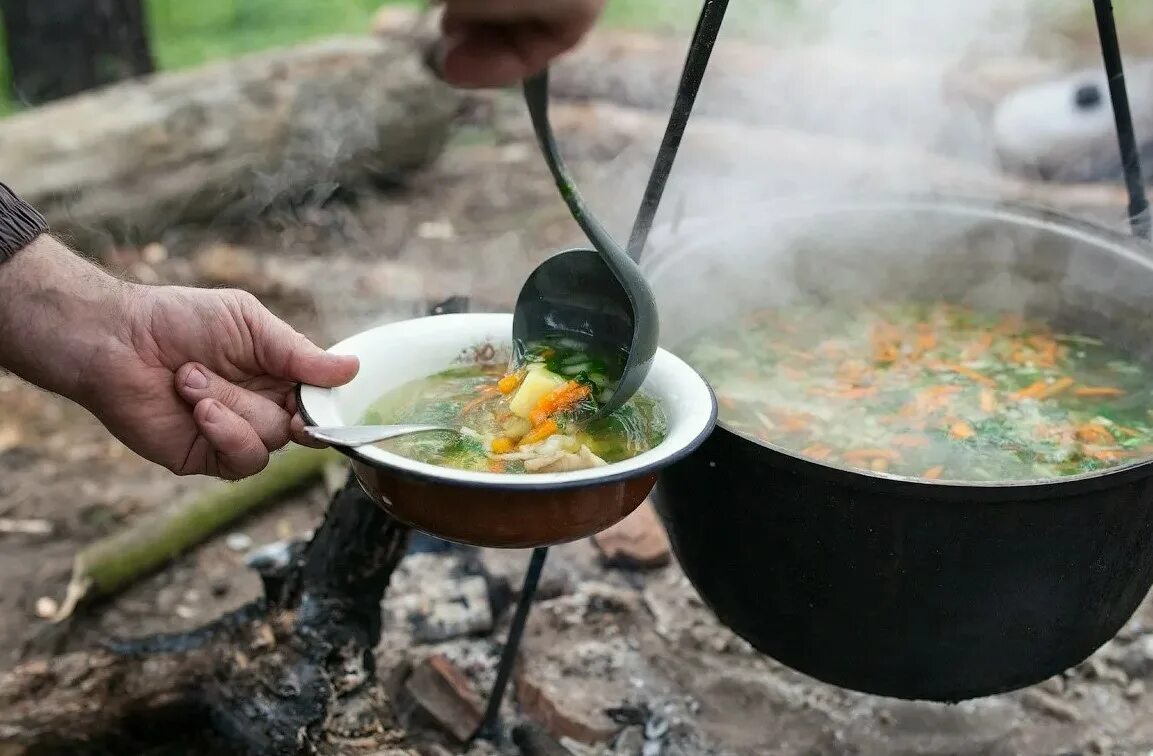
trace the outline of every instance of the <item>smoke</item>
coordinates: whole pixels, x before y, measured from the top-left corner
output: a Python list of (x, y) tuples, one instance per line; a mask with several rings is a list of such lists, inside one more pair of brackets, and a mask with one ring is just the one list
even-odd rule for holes
[[(1004, 62), (1025, 61), (1044, 31), (1042, 24), (1074, 5), (1066, 0), (800, 0), (786, 24), (777, 8), (750, 19), (734, 3), (700, 95), (661, 216), (672, 223), (671, 206), (688, 215), (708, 214), (715, 208), (801, 195), (839, 193), (908, 194), (931, 190), (996, 189), (999, 163), (988, 124), (988, 102), (965, 96), (964, 87)], [(618, 208), (613, 228), (624, 234), (630, 218), (620, 216), (620, 208), (635, 208), (657, 145), (635, 145), (602, 170), (583, 173), (585, 190), (598, 208)], [(718, 128), (720, 122), (742, 124), (743, 130)]]

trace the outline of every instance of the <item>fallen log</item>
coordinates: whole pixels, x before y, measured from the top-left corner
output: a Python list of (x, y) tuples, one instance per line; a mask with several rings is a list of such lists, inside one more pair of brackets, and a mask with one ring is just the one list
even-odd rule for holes
[(57, 230), (69, 233), (89, 249), (96, 240), (150, 240), (172, 225), (249, 217), (278, 202), (304, 200), (315, 190), (323, 199), (336, 187), (368, 178), (394, 179), (430, 162), (447, 139), (461, 96), (429, 74), (408, 42), (367, 38), (338, 38), (295, 48), (252, 55), (187, 71), (166, 73), (111, 86), (0, 120), (0, 178), (42, 211)]
[(258, 508), (320, 477), (329, 463), (339, 458), (336, 452), (293, 446), (272, 457), (267, 468), (257, 475), (235, 483), (218, 482), (199, 495), (145, 517), (130, 527), (112, 534), (85, 547), (74, 558), (72, 572), (64, 600), (52, 620), (58, 623), (70, 617), (78, 606), (87, 601), (112, 595), (205, 540), (225, 526), (249, 514)]

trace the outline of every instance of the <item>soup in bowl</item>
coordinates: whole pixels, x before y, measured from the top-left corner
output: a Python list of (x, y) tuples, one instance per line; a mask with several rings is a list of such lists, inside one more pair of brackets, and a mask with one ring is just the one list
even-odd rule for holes
[(301, 386), (298, 403), (307, 424), (321, 426), (416, 422), (458, 428), (461, 433), (432, 433), (339, 451), (351, 458), (355, 474), (367, 493), (401, 522), (440, 538), (485, 547), (524, 548), (556, 544), (589, 536), (614, 524), (632, 512), (650, 494), (659, 471), (695, 450), (712, 431), (717, 408), (709, 385), (692, 367), (665, 350), (659, 351), (639, 395), (606, 419), (586, 421), (579, 410), (588, 410), (603, 379), (593, 356), (580, 363), (575, 347), (561, 358), (514, 363), (510, 314), (450, 314), (388, 324), (355, 335), (331, 347), (332, 353), (357, 355), (362, 367), (353, 382), (335, 389)]

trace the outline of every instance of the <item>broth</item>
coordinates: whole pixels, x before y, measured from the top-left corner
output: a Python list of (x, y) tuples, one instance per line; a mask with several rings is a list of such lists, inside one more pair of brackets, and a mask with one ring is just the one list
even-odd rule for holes
[(902, 303), (861, 308), (808, 306), (759, 311), (695, 338), (683, 352), (687, 360), (711, 382), (720, 403), (720, 421), (735, 431), (837, 466), (922, 478), (967, 481), (1030, 480), (1067, 476), (1108, 468), (1153, 453), (1153, 372), (1120, 350), (1087, 335), (1054, 332), (1044, 324), (1005, 314), (976, 311), (959, 305)]
[(430, 433), (392, 439), (378, 444), (380, 448), (423, 462), (465, 470), (504, 473), (564, 472), (592, 468), (629, 459), (658, 445), (667, 434), (667, 419), (660, 404), (642, 391), (606, 418), (591, 420), (615, 387), (607, 376), (619, 374), (618, 359), (594, 354), (578, 342), (562, 339), (519, 346), (511, 369), (477, 364), (456, 367), (405, 384), (381, 396), (365, 415), (364, 424), (430, 424), (461, 428), (462, 434)]

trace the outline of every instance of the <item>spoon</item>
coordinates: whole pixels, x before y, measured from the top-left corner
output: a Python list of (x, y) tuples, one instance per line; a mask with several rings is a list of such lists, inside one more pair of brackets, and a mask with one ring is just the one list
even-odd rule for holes
[(356, 447), (413, 434), (433, 432), (448, 432), (460, 435), (460, 429), (442, 426), (410, 424), (399, 424), (395, 425), (377, 425), (321, 427), (306, 426), (303, 431), (314, 439), (334, 446), (349, 447)]
[(544, 158), (573, 217), (589, 239), (595, 249), (575, 249), (559, 253), (542, 263), (529, 277), (521, 291), (514, 311), (513, 336), (518, 345), (558, 335), (572, 337), (608, 354), (627, 355), (621, 374), (607, 376), (617, 384), (600, 408), (596, 417), (604, 417), (624, 405), (643, 385), (659, 344), (659, 324), (655, 296), (636, 263), (589, 211), (576, 187), (559, 153), (548, 117), (548, 69), (524, 82), (524, 96)]

